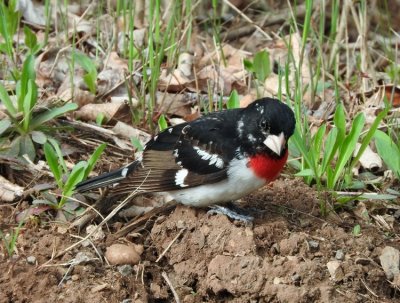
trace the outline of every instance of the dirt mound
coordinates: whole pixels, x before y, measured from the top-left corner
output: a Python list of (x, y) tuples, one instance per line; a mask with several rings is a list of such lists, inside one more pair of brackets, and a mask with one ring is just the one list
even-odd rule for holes
[[(276, 181), (273, 186), (246, 198), (242, 205), (256, 218), (252, 226), (232, 221), (222, 215), (210, 215), (204, 210), (179, 206), (171, 213), (159, 217), (152, 228), (139, 234), (129, 235), (128, 239), (145, 247), (141, 263), (135, 266), (110, 266), (102, 262), (91, 245), (74, 249), (59, 258), (51, 259), (55, 252), (61, 251), (78, 240), (69, 234), (58, 232), (56, 227), (29, 229), (20, 234), (18, 241), (19, 257), (8, 261), (3, 253), (0, 269), (3, 274), (0, 279), (1, 302), (174, 302), (174, 291), (181, 302), (394, 302), (400, 299), (400, 295), (387, 279), (378, 259), (386, 245), (399, 248), (399, 243), (383, 235), (374, 225), (362, 224), (362, 236), (356, 237), (351, 232), (356, 221), (344, 211), (334, 221), (322, 219), (319, 215), (317, 194), (298, 181)], [(105, 242), (102, 240), (94, 244), (101, 256), (105, 250)], [(77, 260), (79, 254), (85, 255), (85, 261), (74, 266), (70, 265), (72, 260)]]

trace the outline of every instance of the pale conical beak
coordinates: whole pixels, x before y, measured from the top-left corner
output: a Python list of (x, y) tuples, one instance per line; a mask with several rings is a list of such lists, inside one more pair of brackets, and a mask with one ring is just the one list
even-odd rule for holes
[(263, 143), (271, 150), (275, 153), (280, 156), (283, 149), (284, 149), (286, 142), (283, 132), (281, 132), (278, 136), (274, 135), (270, 135), (265, 139)]

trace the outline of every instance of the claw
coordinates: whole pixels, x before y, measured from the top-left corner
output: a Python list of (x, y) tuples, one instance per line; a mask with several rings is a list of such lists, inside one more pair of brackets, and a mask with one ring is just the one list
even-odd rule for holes
[(232, 210), (227, 207), (222, 206), (218, 205), (214, 205), (209, 207), (212, 208), (206, 213), (211, 214), (221, 214), (225, 215), (231, 219), (241, 221), (247, 224), (252, 223), (252, 222), (254, 219), (254, 217), (247, 215), (240, 214)]

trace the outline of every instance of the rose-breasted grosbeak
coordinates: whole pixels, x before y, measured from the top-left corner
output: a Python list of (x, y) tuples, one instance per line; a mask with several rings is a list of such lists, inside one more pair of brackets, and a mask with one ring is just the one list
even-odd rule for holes
[(130, 193), (136, 190), (140, 192), (167, 192), (178, 202), (186, 205), (202, 207), (238, 199), (277, 178), (286, 162), (288, 155), (287, 141), (294, 131), (295, 121), (293, 111), (285, 104), (275, 99), (264, 98), (254, 102), (245, 108), (228, 110), (212, 113), (193, 121), (170, 127), (158, 134), (146, 144), (141, 158), (118, 170), (81, 182), (76, 189), (81, 192), (109, 185), (116, 185), (110, 189), (110, 194), (120, 195)]

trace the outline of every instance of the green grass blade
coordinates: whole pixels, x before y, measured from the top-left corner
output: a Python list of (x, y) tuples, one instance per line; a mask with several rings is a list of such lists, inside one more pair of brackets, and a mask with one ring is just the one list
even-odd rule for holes
[(65, 163), (62, 152), (58, 143), (55, 139), (51, 138), (48, 138), (48, 140), (52, 145), (55, 151), (58, 158), (58, 162), (60, 166), (61, 169), (62, 167), (61, 173), (68, 173), (68, 169)]
[(107, 145), (104, 143), (99, 146), (98, 146), (89, 159), (88, 162), (87, 166), (84, 173), (83, 180), (86, 179), (89, 174), (93, 169), (100, 156), (103, 152)]
[(72, 193), (76, 185), (83, 180), (83, 177), (85, 173), (85, 170), (87, 166), (87, 162), (85, 161), (81, 161), (74, 166), (66, 182), (65, 183), (63, 190), (63, 196), (67, 197), (71, 196)]
[(321, 172), (323, 175), (326, 171), (328, 165), (332, 160), (336, 152), (335, 148), (338, 131), (336, 127), (331, 129), (326, 139), (325, 144), (325, 148), (322, 161), (321, 170)]
[(166, 129), (167, 127), (168, 129), (168, 125), (165, 117), (162, 113), (162, 116), (161, 114), (158, 120), (158, 124), (160, 132)]
[(45, 123), (68, 112), (76, 110), (79, 106), (75, 103), (69, 103), (60, 107), (52, 109), (40, 114), (34, 118), (32, 119), (31, 128), (31, 129), (35, 129)]
[(49, 143), (45, 143), (43, 147), (46, 160), (46, 161), (50, 168), (53, 174), (57, 184), (60, 189), (62, 188), (62, 172), (58, 162), (57, 155), (55, 150)]
[(386, 117), (389, 110), (389, 109), (388, 105), (383, 111), (379, 113), (370, 127), (367, 133), (364, 137), (362, 141), (361, 145), (357, 154), (353, 159), (353, 160), (350, 166), (351, 170), (356, 164), (359, 160), (361, 156), (362, 155), (369, 144), (382, 120)]
[(19, 86), (18, 103), (18, 111), (23, 112), (24, 108), (25, 100), (25, 96), (27, 95), (29, 87), (29, 82), (31, 81), (35, 82), (36, 74), (34, 69), (34, 65), (35, 59), (33, 55), (28, 55), (25, 60), (23, 65), (20, 83), (19, 84), (20, 88)]
[(8, 114), (12, 117), (10, 118), (14, 118), (17, 113), (18, 110), (15, 107), (7, 91), (4, 86), (0, 83), (0, 99), (6, 108), (8, 112)]
[(28, 85), (27, 92), (24, 98), (23, 99), (23, 128), (26, 134), (28, 132), (32, 114), (32, 108), (33, 110), (32, 103), (33, 93), (32, 84), (32, 80), (28, 79)]
[(365, 116), (361, 113), (356, 116), (353, 122), (353, 124), (350, 132), (343, 142), (342, 146), (339, 150), (339, 154), (335, 169), (334, 170), (334, 175), (331, 183), (329, 188), (333, 189), (340, 176), (343, 172), (345, 166), (353, 154), (354, 151), (361, 132), (364, 126), (365, 120)]
[(390, 137), (390, 136), (383, 132), (379, 130), (377, 130), (374, 135), (375, 142), (378, 154), (379, 154), (389, 169), (393, 171), (397, 178), (400, 178), (400, 150)]
[(227, 107), (228, 109), (232, 109), (239, 108), (240, 106), (240, 102), (238, 92), (235, 90), (233, 90), (227, 102)]

